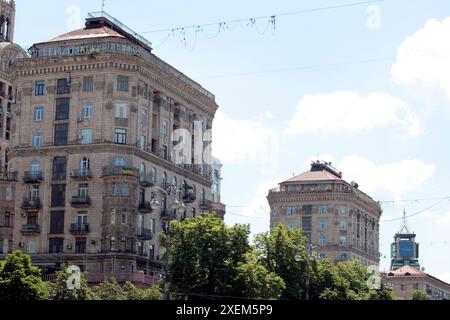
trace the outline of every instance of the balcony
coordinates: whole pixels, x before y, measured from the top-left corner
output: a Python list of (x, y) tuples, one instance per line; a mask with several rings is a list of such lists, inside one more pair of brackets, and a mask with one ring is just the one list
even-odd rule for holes
[(137, 228), (137, 230), (136, 234), (138, 239), (144, 241), (149, 241), (153, 239), (153, 235), (150, 229), (144, 228)]
[(17, 172), (0, 172), (0, 181), (5, 182), (12, 182), (17, 181)]
[(81, 170), (75, 170), (71, 172), (71, 178), (75, 180), (84, 181), (89, 180), (93, 178), (93, 175), (91, 170), (83, 169)]
[(140, 184), (141, 186), (146, 188), (153, 187), (154, 185), (154, 180), (152, 176), (150, 175), (140, 175)]
[(135, 168), (127, 166), (108, 166), (103, 168), (103, 177), (110, 176), (132, 176), (139, 177), (139, 170)]
[(199, 206), (201, 210), (210, 210), (212, 207), (212, 202), (209, 200), (201, 200)]
[(34, 172), (25, 172), (24, 174), (23, 181), (26, 183), (31, 183), (33, 184), (40, 183), (43, 181), (43, 177), (42, 172), (38, 171)]
[(146, 214), (152, 213), (153, 211), (153, 210), (151, 206), (150, 202), (144, 202), (140, 203), (138, 208), (139, 212)]
[(42, 206), (40, 198), (25, 198), (23, 201), (21, 208), (24, 210), (39, 210), (43, 207)]
[(77, 236), (81, 236), (89, 234), (90, 230), (90, 226), (89, 224), (75, 223), (76, 224), (71, 224), (70, 229), (71, 234)]
[(91, 200), (89, 196), (81, 196), (83, 197), (77, 196), (73, 196), (71, 202), (72, 207), (77, 208), (86, 208), (90, 206), (91, 206)]
[(166, 220), (173, 220), (177, 219), (177, 217), (173, 210), (168, 209), (164, 208), (162, 209), (161, 210), (161, 219)]
[(191, 204), (195, 202), (196, 201), (196, 197), (194, 193), (193, 192), (189, 192), (184, 194), (182, 199), (185, 204)]
[(21, 232), (24, 235), (31, 235), (40, 234), (41, 231), (40, 226), (41, 225), (35, 224), (25, 224), (27, 225), (22, 225)]

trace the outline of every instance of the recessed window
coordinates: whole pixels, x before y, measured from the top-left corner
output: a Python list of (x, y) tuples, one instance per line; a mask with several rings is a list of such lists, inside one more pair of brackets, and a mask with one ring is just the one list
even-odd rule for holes
[(129, 77), (125, 76), (118, 76), (117, 79), (117, 91), (127, 92), (129, 89)]
[(70, 112), (70, 99), (68, 98), (60, 98), (56, 99), (56, 112), (55, 119), (56, 121), (63, 120), (69, 120)]
[(327, 222), (322, 220), (323, 221), (320, 221), (319, 225), (319, 229), (321, 230), (325, 230), (327, 227)]
[(39, 106), (34, 108), (33, 116), (33, 120), (36, 122), (38, 122), (43, 121), (44, 117), (44, 107)]
[(128, 213), (126, 209), (124, 209), (121, 214), (121, 224), (127, 224), (128, 222)]
[(326, 237), (322, 236), (321, 236), (319, 240), (319, 245), (321, 246), (323, 246), (327, 245), (327, 241)]
[(45, 95), (45, 81), (36, 81), (35, 84), (35, 96), (41, 96)]
[(84, 103), (82, 107), (82, 117), (85, 118), (91, 118), (93, 115), (93, 104), (91, 103)]
[(75, 245), (75, 253), (78, 254), (82, 254), (86, 253), (86, 238), (76, 238)]
[(86, 92), (93, 92), (94, 88), (94, 77), (92, 76), (85, 76), (87, 77), (83, 77), (83, 91)]
[(296, 208), (294, 207), (289, 207), (287, 212), (288, 216), (292, 216), (296, 215)]
[(293, 228), (297, 228), (297, 223), (294, 221), (289, 221), (288, 223), (288, 227)]
[(49, 241), (49, 253), (63, 253), (63, 249), (64, 239), (62, 238), (50, 238)]
[(122, 189), (122, 196), (129, 197), (130, 195), (129, 185), (127, 184), (123, 184)]
[(119, 119), (127, 119), (128, 117), (128, 107), (127, 103), (117, 103), (116, 106), (116, 112), (115, 117)]
[(345, 221), (341, 221), (340, 224), (340, 230), (342, 231), (346, 231), (347, 229), (347, 222)]
[(341, 205), (340, 208), (340, 213), (343, 214), (349, 213), (348, 212), (348, 205)]
[(65, 79), (58, 79), (57, 82), (57, 94), (69, 94), (70, 92), (70, 86), (69, 82), (67, 78), (63, 78)]
[(38, 147), (42, 147), (43, 142), (42, 135), (40, 132), (36, 132), (33, 137), (33, 147), (37, 148)]
[(113, 196), (117, 196), (118, 192), (117, 191), (117, 185), (116, 183), (112, 183), (111, 188), (111, 195)]
[(82, 130), (81, 139), (81, 144), (87, 145), (85, 144), (91, 144), (92, 142), (92, 129), (84, 129)]
[(116, 129), (115, 132), (115, 140), (114, 140), (116, 144), (120, 144), (125, 145), (127, 144), (127, 130), (123, 129)]
[(328, 213), (328, 206), (322, 205), (323, 206), (319, 206), (319, 212), (320, 214), (324, 214)]
[(345, 236), (341, 236), (340, 239), (340, 245), (343, 246), (347, 245), (347, 237)]

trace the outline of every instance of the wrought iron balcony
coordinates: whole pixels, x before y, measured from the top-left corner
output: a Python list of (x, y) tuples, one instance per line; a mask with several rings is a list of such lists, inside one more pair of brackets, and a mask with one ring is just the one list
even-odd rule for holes
[(82, 208), (89, 207), (91, 204), (91, 200), (89, 196), (81, 196), (83, 197), (78, 196), (74, 196), (73, 198), (72, 196), (71, 205), (75, 208)]
[(212, 207), (212, 202), (209, 200), (201, 200), (199, 206), (201, 210), (210, 210)]
[(90, 226), (89, 224), (79, 223), (74, 223), (76, 224), (71, 224), (70, 229), (71, 234), (76, 235), (85, 235), (89, 234), (90, 230)]
[(190, 204), (195, 202), (196, 200), (196, 196), (193, 192), (189, 192), (184, 194), (182, 199), (185, 204)]
[(4, 181), (9, 182), (17, 181), (17, 172), (0, 172), (0, 181)]
[(139, 239), (145, 241), (149, 241), (153, 239), (153, 234), (150, 229), (144, 228), (137, 228), (137, 232), (136, 232), (138, 240)]
[(71, 178), (73, 178), (75, 180), (88, 180), (93, 178), (93, 175), (91, 170), (85, 169), (79, 169), (71, 172)]
[(27, 225), (22, 225), (21, 232), (22, 234), (27, 235), (39, 234), (41, 232), (40, 225), (36, 224), (25, 224)]
[(138, 208), (139, 212), (146, 214), (152, 213), (153, 211), (153, 210), (151, 206), (150, 202), (144, 202), (140, 203)]
[(25, 172), (24, 175), (23, 181), (26, 183), (40, 183), (43, 181), (43, 177), (42, 172), (38, 171), (34, 172)]
[(150, 175), (140, 175), (140, 185), (143, 187), (153, 187), (154, 185), (154, 180), (152, 176)]
[(25, 210), (39, 210), (43, 207), (42, 206), (40, 198), (24, 198), (23, 201), (21, 208)]

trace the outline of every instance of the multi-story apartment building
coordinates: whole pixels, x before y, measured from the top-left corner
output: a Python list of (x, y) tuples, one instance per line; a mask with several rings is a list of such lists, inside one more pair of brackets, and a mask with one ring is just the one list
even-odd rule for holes
[[(149, 274), (161, 269), (159, 233), (165, 229), (168, 220), (176, 217), (181, 219), (211, 211), (212, 170), (209, 159), (209, 141), (204, 141), (208, 134), (218, 107), (212, 94), (152, 53), (151, 43), (105, 13), (91, 13), (86, 20), (86, 27), (34, 45), (30, 49), (30, 57), (16, 60), (11, 67), (11, 79), (17, 91), (16, 101), (12, 107), (13, 121), (9, 171), (16, 174), (15, 194), (11, 219), (13, 223), (12, 248), (22, 250), (31, 255), (34, 262), (49, 269), (57, 268), (63, 263), (75, 264), (92, 274), (145, 272)], [(187, 207), (175, 210), (172, 203), (183, 203)], [(177, 190), (167, 196), (165, 190)], [(157, 210), (154, 203), (161, 204)]]
[(7, 1), (1, 0), (0, 3), (0, 254), (11, 252), (12, 246), (12, 231), (14, 211), (14, 195), (15, 183), (17, 179), (17, 174), (9, 171), (12, 127), (12, 107), (15, 97), (15, 90), (13, 89), (11, 75), (11, 65), (17, 59), (26, 57), (26, 53), (17, 45), (12, 43), (14, 35), (15, 5), (14, 1)]
[(313, 163), (310, 171), (301, 174), (281, 183), (279, 188), (270, 191), (268, 197), (271, 210), (271, 229), (280, 224), (301, 229), (312, 245), (316, 247), (320, 258), (327, 258), (334, 262), (357, 259), (367, 266), (379, 265), (379, 221), (382, 213), (379, 203), (361, 191), (356, 183), (349, 183), (344, 180), (342, 174), (331, 166), (331, 163), (317, 162)]

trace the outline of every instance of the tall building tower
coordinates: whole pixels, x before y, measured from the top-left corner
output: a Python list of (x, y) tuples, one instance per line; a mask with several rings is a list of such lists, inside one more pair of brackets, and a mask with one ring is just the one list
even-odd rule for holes
[(271, 210), (271, 229), (280, 224), (301, 229), (304, 234), (317, 249), (321, 258), (327, 258), (334, 262), (349, 260), (359, 260), (366, 266), (379, 265), (379, 221), (382, 213), (379, 203), (361, 191), (357, 183), (349, 183), (344, 180), (342, 173), (332, 167), (331, 163), (317, 161), (312, 164), (310, 170), (281, 183), (279, 188), (270, 191), (268, 199)]
[(15, 6), (14, 1), (10, 1), (0, 0), (0, 254), (11, 252), (12, 248), (12, 233), (14, 213), (14, 201), (15, 183), (17, 179), (17, 173), (10, 171), (10, 157), (12, 133), (14, 129), (12, 115), (12, 110), (15, 103), (15, 89), (12, 83), (11, 65), (18, 59), (26, 58), (26, 54), (22, 48), (12, 43), (14, 36)]
[(396, 233), (394, 237), (394, 242), (391, 246), (391, 270), (394, 271), (403, 267), (404, 266), (410, 266), (420, 270), (419, 257), (419, 244), (415, 242), (416, 235), (414, 232), (410, 232), (407, 222), (406, 210), (403, 215), (402, 223), (399, 232)]
[[(88, 14), (85, 28), (71, 32), (32, 46), (30, 58), (17, 60), (13, 65), (13, 76), (17, 91), (17, 103), (13, 108), (15, 130), (12, 134), (11, 170), (17, 172), (13, 240), (12, 247), (30, 254), (34, 262), (52, 272), (64, 263), (76, 264), (92, 275), (144, 273), (148, 275), (161, 270), (163, 264), (159, 236), (173, 217), (181, 219), (211, 211), (211, 199), (212, 171), (207, 158), (209, 142), (202, 139), (202, 133), (210, 130), (218, 106), (213, 95), (198, 84), (153, 54), (151, 43), (104, 12)], [(187, 210), (173, 208), (177, 197), (182, 198)], [(194, 146), (195, 152), (186, 151), (179, 146), (181, 142)], [(181, 192), (172, 195), (163, 193), (176, 187)], [(159, 201), (159, 210), (152, 206)]]

